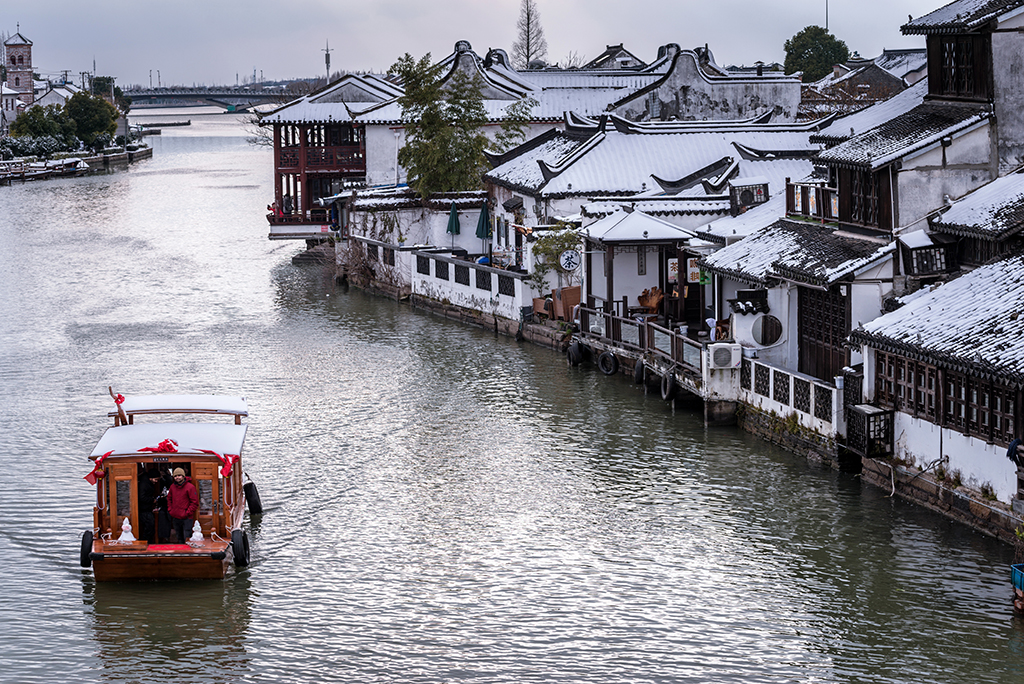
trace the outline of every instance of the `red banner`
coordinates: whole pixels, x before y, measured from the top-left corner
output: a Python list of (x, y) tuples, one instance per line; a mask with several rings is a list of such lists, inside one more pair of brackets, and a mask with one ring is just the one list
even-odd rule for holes
[(93, 470), (83, 478), (87, 480), (91, 485), (95, 485), (97, 483), (98, 479), (103, 477), (103, 473), (102, 464), (105, 459), (113, 453), (113, 449), (97, 458), (95, 462)]

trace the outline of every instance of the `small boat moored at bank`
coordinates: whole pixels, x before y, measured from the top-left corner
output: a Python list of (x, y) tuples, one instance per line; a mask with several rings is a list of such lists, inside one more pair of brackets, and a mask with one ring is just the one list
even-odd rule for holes
[[(82, 535), (81, 566), (92, 567), (96, 581), (156, 579), (222, 579), (232, 566), (247, 567), (250, 555), (248, 533), (242, 528), (245, 504), (253, 516), (263, 512), (255, 482), (243, 483), (241, 452), (247, 428), (240, 420), (249, 414), (244, 398), (209, 395), (162, 395), (123, 397), (112, 392), (117, 408), (109, 414), (115, 424), (108, 428), (90, 454), (94, 469), (84, 477), (97, 488), (92, 529)], [(186, 476), (178, 485), (184, 492), (186, 480), (192, 483), (195, 509), (188, 539), (178, 538), (169, 529), (170, 518), (160, 500), (168, 494), (172, 472)], [(136, 422), (136, 416), (165, 416), (180, 414), (232, 417), (232, 422)]]

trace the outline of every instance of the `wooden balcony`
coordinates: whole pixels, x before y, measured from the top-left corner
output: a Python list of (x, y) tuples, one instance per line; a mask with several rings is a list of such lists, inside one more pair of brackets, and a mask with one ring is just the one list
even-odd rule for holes
[(838, 189), (828, 187), (823, 184), (786, 182), (786, 216), (802, 217), (825, 222), (837, 222), (839, 210)]
[(276, 160), (276, 168), (278, 172), (299, 172), (304, 170), (308, 173), (329, 172), (352, 174), (364, 174), (366, 169), (365, 150), (359, 145), (350, 145), (346, 146), (320, 147), (287, 147), (279, 149)]

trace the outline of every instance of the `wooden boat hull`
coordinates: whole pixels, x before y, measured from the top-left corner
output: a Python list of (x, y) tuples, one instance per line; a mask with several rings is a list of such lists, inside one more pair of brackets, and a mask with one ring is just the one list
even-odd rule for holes
[(126, 547), (118, 547), (95, 540), (90, 556), (95, 580), (99, 582), (118, 581), (175, 579), (224, 579), (233, 560), (230, 544), (208, 541), (196, 549), (185, 545), (161, 545)]

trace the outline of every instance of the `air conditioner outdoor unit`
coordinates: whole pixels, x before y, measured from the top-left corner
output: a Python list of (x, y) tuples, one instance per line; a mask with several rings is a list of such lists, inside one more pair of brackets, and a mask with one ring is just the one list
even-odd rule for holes
[(708, 345), (709, 363), (711, 369), (732, 369), (739, 368), (742, 362), (742, 345), (735, 343), (719, 343)]

